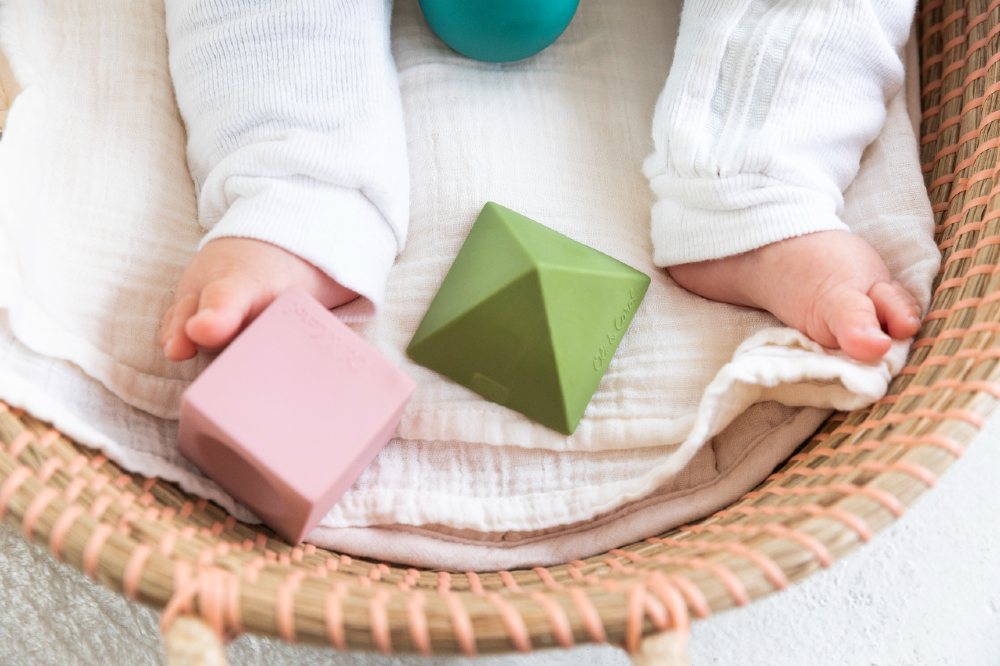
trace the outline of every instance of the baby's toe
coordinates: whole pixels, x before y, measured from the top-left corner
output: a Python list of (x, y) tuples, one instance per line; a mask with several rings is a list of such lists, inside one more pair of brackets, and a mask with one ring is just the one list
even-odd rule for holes
[(874, 303), (868, 296), (854, 289), (846, 288), (827, 303), (827, 307), (824, 317), (830, 332), (842, 350), (854, 359), (865, 362), (872, 362), (881, 358), (891, 348), (891, 339), (881, 330)]
[(239, 332), (243, 325), (251, 316), (258, 294), (253, 282), (231, 278), (224, 278), (207, 283), (201, 293), (196, 314), (188, 320), (185, 329), (188, 337), (198, 346), (209, 349), (218, 349), (229, 343)]
[(889, 335), (897, 339), (906, 339), (916, 334), (921, 324), (920, 309), (912, 295), (896, 281), (891, 282), (879, 282), (872, 287), (868, 294), (874, 304), (879, 320), (884, 323)]
[(198, 350), (195, 345), (185, 332), (185, 324), (196, 311), (198, 303), (198, 293), (190, 292), (180, 296), (166, 313), (161, 331), (160, 342), (166, 356), (173, 361), (180, 361), (193, 357)]

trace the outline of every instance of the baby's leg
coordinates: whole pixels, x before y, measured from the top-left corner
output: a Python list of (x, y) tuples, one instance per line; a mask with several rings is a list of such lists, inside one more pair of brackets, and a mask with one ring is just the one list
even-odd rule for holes
[(903, 339), (913, 336), (921, 324), (919, 308), (910, 293), (892, 280), (882, 258), (863, 239), (848, 232), (835, 230), (817, 232), (774, 243), (753, 251), (722, 259), (677, 265), (669, 268), (670, 276), (684, 288), (710, 299), (768, 310), (787, 325), (797, 328), (824, 346), (843, 349), (849, 356), (864, 361), (875, 361), (888, 351), (892, 338)]
[(651, 217), (655, 259), (681, 286), (711, 299), (766, 309), (819, 342), (867, 362), (878, 359), (890, 348), (891, 339), (913, 336), (920, 323), (913, 298), (892, 280), (881, 257), (863, 239), (853, 236), (840, 218), (844, 191), (856, 175), (864, 148), (878, 135), (886, 116), (886, 102), (903, 84), (903, 67), (898, 53), (910, 30), (914, 0), (887, 3), (862, 0), (792, 4), (769, 0), (685, 0), (673, 65), (656, 109), (652, 133), (656, 148), (644, 167), (657, 198)]
[(408, 176), (399, 89), (389, 47), (390, 0), (166, 0), (171, 69), (179, 107), (188, 130), (188, 161), (199, 191), (199, 221), (207, 232), (199, 251), (176, 286), (174, 303), (162, 320), (161, 343), (173, 361), (192, 357), (199, 347), (212, 349), (224, 346), (283, 290), (295, 286), (306, 290), (330, 308), (360, 296), (372, 309), (381, 301), (388, 271), (405, 238), (408, 215)]

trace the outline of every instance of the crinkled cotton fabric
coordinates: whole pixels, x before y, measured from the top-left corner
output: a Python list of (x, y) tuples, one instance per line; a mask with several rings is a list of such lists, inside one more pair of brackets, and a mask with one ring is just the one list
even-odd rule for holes
[[(798, 425), (770, 444), (787, 455), (830, 409), (855, 409), (878, 399), (903, 363), (909, 343), (899, 341), (880, 363), (862, 364), (820, 347), (763, 312), (706, 301), (677, 288), (653, 263), (649, 230), (652, 195), (642, 173), (654, 104), (668, 71), (679, 6), (654, 0), (631, 0), (627, 11), (607, 3), (584, 3), (566, 34), (552, 47), (523, 64), (493, 65), (463, 59), (439, 43), (424, 26), (415, 2), (398, 1), (392, 33), (405, 113), (412, 193), (409, 243), (390, 274), (383, 312), (375, 319), (357, 322), (348, 305), (341, 315), (420, 385), (393, 439), (324, 520), (312, 540), (331, 547), (350, 530), (368, 526), (416, 528), (446, 558), (449, 545), (499, 533), (553, 531), (625, 508), (683, 476), (704, 479), (699, 452), (754, 405), (772, 400), (807, 409), (787, 412)], [(100, 448), (130, 469), (176, 481), (186, 490), (216, 500), (246, 520), (250, 515), (178, 456), (174, 442), (180, 393), (211, 358), (174, 365), (162, 358), (155, 336), (170, 290), (200, 241), (193, 185), (185, 164), (184, 129), (173, 101), (160, 2), (17, 0), (5, 3), (0, 21), (0, 43), (20, 84), (0, 148), (0, 320), (0, 397), (51, 421), (84, 444)], [(566, 438), (409, 362), (402, 352), (484, 201), (498, 201), (644, 271), (653, 278), (648, 294), (575, 434)], [(938, 256), (912, 128), (902, 93), (889, 101), (887, 125), (863, 158), (862, 170), (845, 195), (844, 221), (881, 251), (892, 273), (926, 306)], [(689, 488), (672, 499), (711, 509), (753, 486), (768, 472), (759, 470), (710, 502), (692, 502)], [(350, 538), (362, 555), (381, 556), (379, 540)], [(586, 555), (595, 541), (583, 536), (574, 547)], [(671, 525), (646, 523), (633, 528), (655, 532)], [(481, 567), (468, 552), (453, 562)], [(538, 550), (524, 561), (544, 561)], [(618, 531), (623, 541), (641, 537)]]

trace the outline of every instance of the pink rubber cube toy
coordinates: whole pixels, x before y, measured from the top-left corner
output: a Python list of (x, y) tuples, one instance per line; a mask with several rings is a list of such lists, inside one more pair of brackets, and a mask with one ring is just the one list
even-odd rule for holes
[(415, 384), (371, 346), (306, 293), (293, 289), (281, 295), (192, 383), (183, 396), (178, 436), (179, 452), (291, 543), (299, 543), (349, 488), (382, 447), (392, 438)]

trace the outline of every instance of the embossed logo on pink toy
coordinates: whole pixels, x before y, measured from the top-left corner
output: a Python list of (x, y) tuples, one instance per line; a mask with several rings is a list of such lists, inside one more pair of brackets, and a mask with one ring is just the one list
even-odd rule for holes
[(367, 361), (359, 352), (351, 348), (350, 341), (344, 338), (344, 332), (316, 317), (299, 303), (291, 302), (284, 306), (281, 313), (293, 316), (301, 322), (303, 326), (302, 330), (311, 339), (321, 344), (323, 348), (339, 355), (347, 367), (353, 371), (361, 371), (365, 366)]

